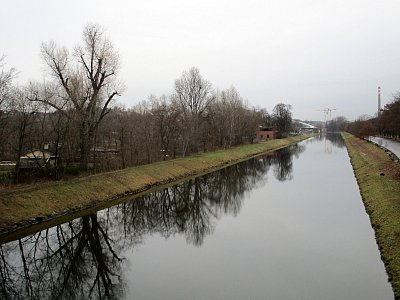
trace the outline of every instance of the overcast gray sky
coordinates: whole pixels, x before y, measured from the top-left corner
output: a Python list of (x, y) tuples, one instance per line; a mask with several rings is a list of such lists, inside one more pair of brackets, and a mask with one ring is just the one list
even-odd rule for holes
[(382, 86), (382, 102), (387, 104), (400, 89), (400, 0), (394, 0), (239, 0), (211, 0), (83, 1), (74, 0), (64, 1), (47, 0), (43, 1), (2, 1), (0, 9), (0, 54), (7, 55), (7, 66), (16, 68), (20, 71), (18, 83), (23, 84), (31, 80), (41, 80), (44, 76), (44, 66), (39, 56), (40, 46), (43, 41), (54, 40), (70, 49), (80, 42), (84, 26), (91, 21), (103, 25), (122, 58), (120, 77), (127, 87), (126, 91), (118, 101), (129, 107), (148, 97), (150, 93), (158, 95), (172, 93), (175, 79), (192, 66), (198, 67), (202, 75), (211, 82), (215, 88), (224, 89), (234, 85), (245, 99), (252, 105), (267, 108), (269, 112), (277, 102), (292, 104), (294, 118), (324, 120), (323, 113), (315, 110), (327, 107), (338, 109), (332, 116), (344, 115), (351, 120), (362, 114), (374, 115), (377, 108), (377, 85)]

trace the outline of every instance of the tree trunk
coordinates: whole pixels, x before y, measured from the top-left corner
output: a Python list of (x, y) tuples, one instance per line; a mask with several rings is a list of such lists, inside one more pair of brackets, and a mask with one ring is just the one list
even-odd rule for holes
[(16, 182), (19, 182), (20, 180), (20, 159), (22, 155), (22, 153), (24, 142), (26, 126), (26, 124), (24, 120), (20, 126), (18, 143), (17, 154), (15, 169), (15, 178)]
[(87, 171), (88, 170), (89, 156), (90, 152), (89, 137), (85, 122), (84, 123), (80, 129), (80, 169), (83, 170)]
[(90, 152), (94, 144), (94, 140), (96, 132), (96, 129), (95, 125), (89, 124), (90, 123), (86, 120), (82, 122), (82, 124), (80, 130), (80, 168), (85, 171), (89, 170), (89, 168)]
[(122, 167), (123, 169), (127, 167), (126, 166), (125, 151), (124, 146), (125, 148), (124, 141), (125, 143), (124, 138), (124, 127), (121, 127), (120, 145), (121, 157), (122, 163)]

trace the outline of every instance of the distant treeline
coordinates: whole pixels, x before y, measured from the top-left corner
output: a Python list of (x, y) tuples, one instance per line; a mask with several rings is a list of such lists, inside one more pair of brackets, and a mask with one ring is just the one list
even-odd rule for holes
[(346, 131), (360, 137), (365, 137), (373, 135), (379, 135), (393, 139), (400, 139), (400, 95), (396, 95), (391, 102), (385, 105), (381, 112), (380, 116), (369, 118), (364, 116), (360, 117), (355, 121), (350, 123), (346, 126)]
[(362, 115), (352, 122), (348, 121), (345, 117), (341, 116), (327, 122), (327, 129), (329, 132), (342, 131), (346, 131), (351, 133), (356, 136), (363, 138), (368, 136), (379, 135), (393, 139), (400, 139), (400, 93), (389, 103), (385, 105), (381, 112), (380, 116), (373, 117), (366, 115)]
[(131, 108), (126, 108), (117, 105), (116, 99), (125, 90), (118, 77), (119, 65), (119, 56), (112, 44), (98, 25), (90, 24), (84, 28), (82, 44), (71, 51), (52, 42), (43, 43), (41, 47), (41, 55), (51, 77), (42, 83), (32, 82), (24, 86), (16, 86), (13, 81), (17, 75), (17, 70), (6, 68), (4, 56), (0, 61), (0, 160), (16, 161), (15, 174), (17, 180), (21, 175), (21, 156), (32, 150), (49, 151), (57, 158), (55, 162), (56, 166), (50, 170), (43, 168), (35, 171), (41, 175), (59, 177), (67, 172), (77, 173), (82, 170), (99, 171), (109, 170), (153, 162), (159, 160), (183, 156), (201, 151), (208, 151), (253, 142), (257, 126), (274, 126), (284, 137), (291, 128), (291, 106), (281, 103), (276, 105), (271, 115), (267, 110), (250, 106), (233, 86), (225, 90), (215, 89), (209, 81), (203, 78), (196, 67), (183, 72), (180, 78), (176, 79), (172, 93), (158, 97), (153, 95)]

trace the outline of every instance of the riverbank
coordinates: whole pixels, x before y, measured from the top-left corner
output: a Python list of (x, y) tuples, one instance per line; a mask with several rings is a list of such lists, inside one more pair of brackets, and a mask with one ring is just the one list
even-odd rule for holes
[(104, 173), (64, 181), (43, 183), (34, 185), (27, 185), (0, 191), (0, 235), (22, 229), (42, 222), (60, 218), (75, 212), (95, 207), (106, 207), (115, 203), (122, 196), (139, 194), (160, 186), (177, 182), (189, 177), (201, 175), (250, 158), (264, 153), (282, 148), (310, 137), (310, 135), (305, 135), (241, 146), (229, 149), (195, 155), (189, 157), (166, 161)]
[(344, 138), (366, 209), (370, 217), (371, 223), (375, 231), (377, 241), (396, 299), (400, 299), (400, 164), (392, 160), (385, 151), (374, 144), (368, 142), (360, 139), (348, 133), (342, 133)]
[(366, 139), (376, 144), (381, 148), (386, 149), (384, 150), (389, 150), (388, 153), (394, 161), (395, 160), (399, 160), (400, 162), (400, 142), (390, 139), (388, 139), (380, 137), (371, 136)]

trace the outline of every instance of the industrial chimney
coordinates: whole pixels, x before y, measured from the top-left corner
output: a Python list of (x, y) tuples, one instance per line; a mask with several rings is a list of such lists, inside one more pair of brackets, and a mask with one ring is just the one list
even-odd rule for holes
[(381, 88), (382, 87), (378, 86), (378, 118), (380, 118), (381, 114)]

